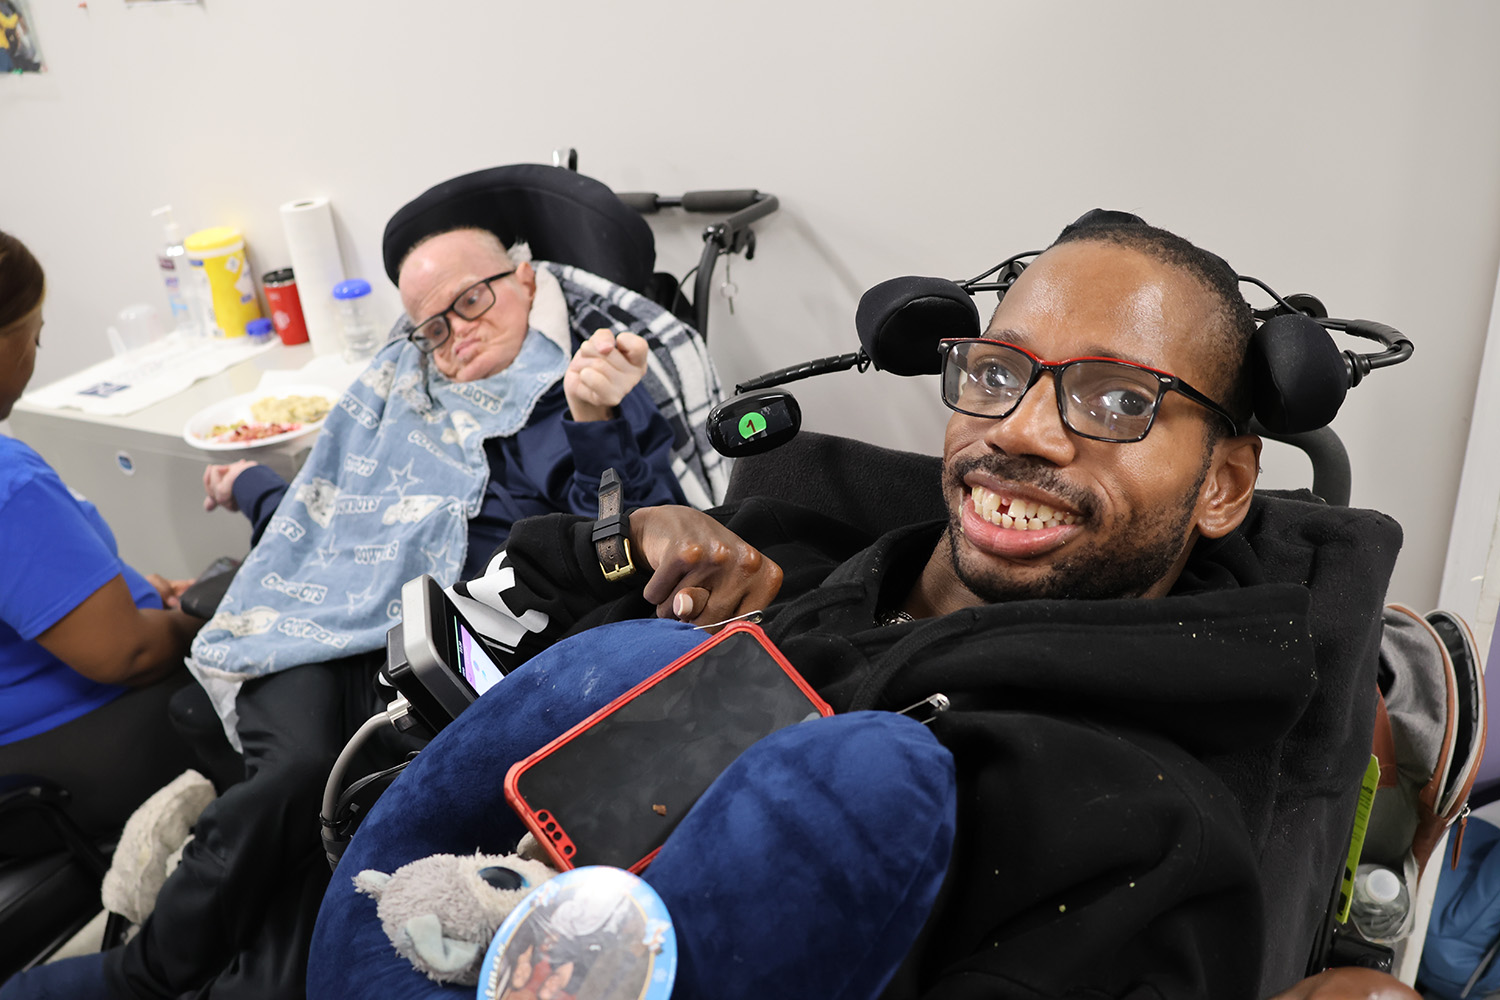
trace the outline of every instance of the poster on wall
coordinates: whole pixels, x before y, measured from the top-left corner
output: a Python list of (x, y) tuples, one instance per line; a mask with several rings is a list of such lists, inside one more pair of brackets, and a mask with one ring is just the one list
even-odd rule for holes
[(46, 70), (32, 27), (33, 23), (25, 0), (0, 0), (0, 73), (38, 73)]

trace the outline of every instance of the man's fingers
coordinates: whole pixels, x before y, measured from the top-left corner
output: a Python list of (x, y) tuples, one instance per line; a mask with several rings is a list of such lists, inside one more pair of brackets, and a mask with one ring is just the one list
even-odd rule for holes
[[(671, 596), (684, 587), (697, 587), (713, 578), (711, 574), (731, 561), (731, 554), (726, 546), (716, 540), (702, 541), (683, 541), (678, 542), (662, 557), (653, 562), (654, 573), (643, 590), (643, 598), (654, 604), (665, 604)], [(712, 587), (699, 587), (706, 590)]]
[(693, 622), (708, 605), (710, 595), (707, 589), (695, 587), (686, 587), (676, 591), (669, 600), (658, 606), (658, 617), (671, 618), (686, 622)]
[(633, 385), (625, 385), (621, 374), (608, 372), (592, 366), (578, 370), (577, 376), (580, 393), (586, 400), (596, 405), (612, 407), (618, 405)]
[(620, 354), (629, 362), (632, 367), (641, 367), (647, 361), (650, 351), (649, 343), (640, 335), (630, 332), (622, 332), (615, 339), (615, 346)]

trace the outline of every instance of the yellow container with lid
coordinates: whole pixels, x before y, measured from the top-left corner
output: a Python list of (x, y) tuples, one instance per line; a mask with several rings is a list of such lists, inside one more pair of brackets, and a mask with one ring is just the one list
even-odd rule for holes
[(220, 226), (201, 230), (190, 235), (184, 241), (185, 255), (188, 260), (189, 279), (198, 286), (198, 292), (211, 300), (214, 324), (224, 337), (244, 337), (249, 322), (262, 316), (255, 285), (246, 257), (243, 236), (235, 227)]

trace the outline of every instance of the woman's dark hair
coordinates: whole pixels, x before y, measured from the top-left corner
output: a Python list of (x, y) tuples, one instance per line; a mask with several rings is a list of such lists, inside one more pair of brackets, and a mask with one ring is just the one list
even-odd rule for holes
[(30, 315), (42, 302), (45, 290), (44, 273), (41, 265), (21, 241), (10, 234), (0, 231), (0, 334), (8, 332), (9, 328)]

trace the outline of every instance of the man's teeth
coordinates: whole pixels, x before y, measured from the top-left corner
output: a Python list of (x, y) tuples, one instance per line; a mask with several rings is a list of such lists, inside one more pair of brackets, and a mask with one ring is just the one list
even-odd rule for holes
[(976, 513), (991, 523), (1005, 528), (1017, 530), (1038, 530), (1077, 522), (1078, 518), (1073, 514), (1055, 510), (1047, 505), (1021, 499), (1009, 499), (979, 486), (973, 486), (971, 490), (972, 502)]

